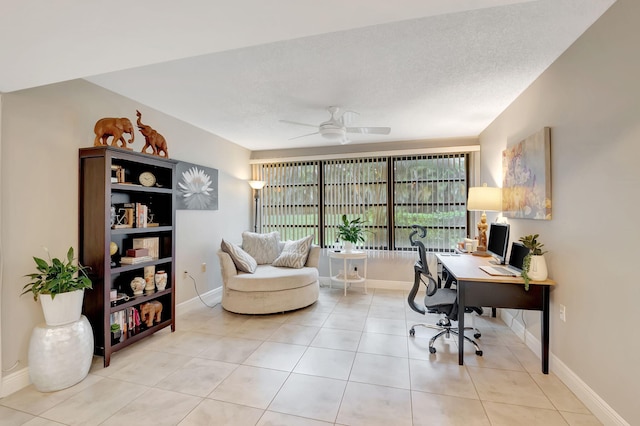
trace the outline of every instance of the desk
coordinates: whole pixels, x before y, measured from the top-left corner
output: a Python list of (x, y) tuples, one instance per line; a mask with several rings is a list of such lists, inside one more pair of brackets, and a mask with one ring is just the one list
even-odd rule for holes
[(459, 365), (463, 365), (464, 359), (463, 335), (464, 325), (464, 313), (466, 305), (500, 308), (535, 310), (541, 310), (541, 328), (542, 372), (548, 375), (549, 359), (549, 306), (551, 286), (555, 285), (554, 280), (536, 281), (530, 281), (529, 291), (524, 291), (524, 283), (522, 277), (511, 277), (491, 276), (478, 268), (482, 265), (489, 265), (489, 258), (480, 257), (466, 254), (452, 255), (438, 253), (436, 256), (443, 269), (447, 270), (457, 284), (458, 306), (458, 326), (460, 331), (458, 339)]
[[(330, 261), (329, 259), (330, 267), (330, 287), (333, 280), (344, 282), (344, 295), (346, 296), (347, 284), (352, 283), (363, 282), (365, 294), (367, 293), (366, 279), (367, 269), (367, 253), (362, 251), (357, 251), (347, 252), (343, 251), (337, 252), (331, 249), (329, 252)], [(362, 260), (364, 264), (363, 275), (359, 275), (356, 268), (354, 275), (349, 273), (348, 266), (348, 260)], [(332, 259), (339, 259), (343, 261), (343, 265), (342, 274), (333, 275), (332, 270)]]

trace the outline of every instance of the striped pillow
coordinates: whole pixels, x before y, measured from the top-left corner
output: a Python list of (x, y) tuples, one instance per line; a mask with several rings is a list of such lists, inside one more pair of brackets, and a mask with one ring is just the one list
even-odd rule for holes
[(313, 235), (310, 235), (299, 240), (286, 242), (282, 251), (272, 264), (274, 266), (278, 266), (298, 269), (304, 267), (306, 262), (313, 239)]
[(223, 239), (221, 244), (221, 248), (224, 252), (228, 253), (239, 271), (251, 273), (254, 273), (257, 267), (257, 264), (254, 258), (252, 257), (241, 248), (235, 244), (227, 242)]

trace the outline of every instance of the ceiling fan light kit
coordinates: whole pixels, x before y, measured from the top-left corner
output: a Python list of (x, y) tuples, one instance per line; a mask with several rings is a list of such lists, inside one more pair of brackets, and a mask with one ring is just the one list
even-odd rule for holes
[(340, 108), (334, 106), (326, 108), (331, 116), (329, 120), (324, 122), (319, 125), (315, 125), (285, 120), (280, 120), (281, 122), (309, 127), (317, 127), (319, 131), (312, 133), (303, 135), (292, 138), (290, 140), (319, 134), (324, 138), (330, 140), (341, 140), (342, 145), (351, 142), (346, 136), (347, 133), (366, 134), (377, 134), (386, 135), (390, 133), (390, 127), (346, 127), (345, 122), (345, 115), (346, 111), (339, 115)]

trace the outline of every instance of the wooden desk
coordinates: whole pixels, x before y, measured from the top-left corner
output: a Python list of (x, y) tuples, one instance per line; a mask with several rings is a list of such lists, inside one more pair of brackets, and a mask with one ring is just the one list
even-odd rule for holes
[(458, 305), (458, 325), (460, 333), (458, 337), (459, 365), (463, 365), (464, 359), (464, 341), (463, 337), (464, 327), (464, 316), (465, 306), (480, 306), (485, 307), (536, 310), (541, 310), (541, 328), (542, 372), (548, 375), (549, 359), (549, 306), (551, 286), (555, 285), (554, 281), (549, 279), (542, 281), (531, 281), (528, 292), (524, 290), (524, 280), (520, 277), (510, 277), (492, 276), (479, 269), (480, 265), (489, 265), (490, 258), (480, 257), (466, 254), (454, 255), (439, 253), (435, 255), (438, 261), (457, 283)]

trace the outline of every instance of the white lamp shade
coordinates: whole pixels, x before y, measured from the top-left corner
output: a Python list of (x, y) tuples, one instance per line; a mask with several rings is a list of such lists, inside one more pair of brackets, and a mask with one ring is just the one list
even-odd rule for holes
[(266, 182), (265, 181), (253, 180), (248, 181), (248, 182), (252, 189), (259, 190), (263, 188), (266, 184)]
[(469, 188), (469, 191), (467, 203), (467, 210), (472, 211), (502, 211), (502, 189), (494, 187), (487, 187), (485, 183), (482, 187), (475, 187)]

